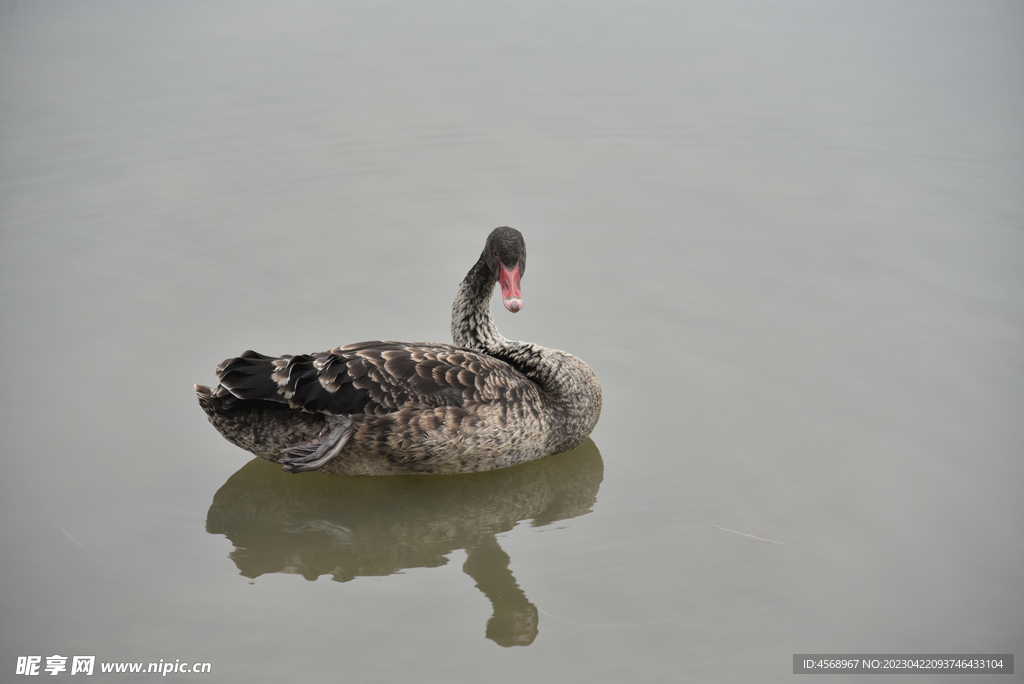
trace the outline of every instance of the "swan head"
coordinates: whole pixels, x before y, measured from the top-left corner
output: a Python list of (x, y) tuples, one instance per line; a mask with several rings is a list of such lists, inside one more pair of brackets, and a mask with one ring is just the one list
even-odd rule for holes
[(508, 227), (498, 227), (489, 235), (482, 257), (501, 288), (504, 307), (513, 313), (520, 311), (523, 306), (521, 287), (521, 277), (525, 274), (526, 258), (525, 242), (522, 235), (518, 230)]

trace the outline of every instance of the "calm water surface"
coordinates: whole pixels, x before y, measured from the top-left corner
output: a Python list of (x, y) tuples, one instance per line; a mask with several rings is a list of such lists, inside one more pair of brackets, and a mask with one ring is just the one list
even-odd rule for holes
[[(3, 478), (0, 671), (13, 678), (18, 656), (95, 655), (98, 662), (211, 662), (210, 682), (790, 681), (792, 653), (1024, 653), (1024, 504), (1024, 12), (1017, 2), (571, 3), (40, 3), (0, 5), (0, 315)], [(353, 479), (311, 474), (292, 477), (221, 440), (196, 404), (191, 384), (212, 382), (215, 364), (248, 348), (275, 354), (310, 352), (371, 338), (447, 341), (451, 298), (495, 225), (522, 229), (531, 250), (523, 313), (495, 312), (503, 334), (575, 352), (601, 377), (606, 400), (600, 425), (582, 449), (522, 467), (472, 476)]]

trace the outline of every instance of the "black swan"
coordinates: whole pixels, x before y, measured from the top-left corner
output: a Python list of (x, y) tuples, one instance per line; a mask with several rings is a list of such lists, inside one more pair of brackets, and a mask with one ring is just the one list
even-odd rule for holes
[(521, 232), (503, 226), (491, 232), (481, 256), (461, 283), (453, 305), (451, 329), (454, 344), (371, 341), (335, 348), (328, 352), (275, 358), (250, 351), (222, 363), (216, 370), (220, 384), (214, 389), (196, 385), (197, 398), (214, 426), (229, 441), (294, 473), (315, 470), (348, 475), (377, 475), (407, 473), (464, 473), (503, 468), (575, 448), (584, 442), (598, 422), (603, 399), (599, 382), (589, 365), (569, 353), (502, 338), (490, 316), (490, 300), (495, 284), (500, 282), (505, 307), (514, 314), (522, 308), (520, 277), (525, 273), (526, 251)]

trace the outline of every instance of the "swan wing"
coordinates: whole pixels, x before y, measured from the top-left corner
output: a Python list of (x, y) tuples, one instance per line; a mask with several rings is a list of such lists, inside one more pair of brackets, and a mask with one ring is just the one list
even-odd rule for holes
[(349, 345), (314, 354), (271, 357), (250, 350), (221, 364), (216, 371), (221, 385), (238, 399), (275, 401), (310, 412), (337, 415), (360, 413), (387, 414), (412, 406), (463, 406), (468, 403), (490, 402), (520, 392), (515, 389), (518, 384), (531, 384), (503, 361), (465, 349), (442, 344), (372, 341)]

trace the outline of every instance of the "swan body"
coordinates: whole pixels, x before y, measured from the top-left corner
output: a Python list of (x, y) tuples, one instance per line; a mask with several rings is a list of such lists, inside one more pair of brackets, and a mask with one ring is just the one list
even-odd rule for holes
[(526, 246), (519, 231), (504, 226), (491, 232), (480, 258), (461, 283), (452, 310), (453, 344), (376, 341), (358, 343), (315, 354), (273, 357), (249, 351), (218, 366), (218, 387), (195, 386), (199, 401), (214, 427), (229, 441), (266, 459), (280, 463), (290, 472), (313, 470), (352, 475), (477, 472), (511, 466), (575, 448), (589, 436), (600, 416), (602, 397), (598, 378), (586, 363), (569, 353), (502, 338), (490, 315), (490, 298), (495, 285), (500, 283), (505, 307), (514, 313), (523, 308), (520, 277), (525, 273)]

